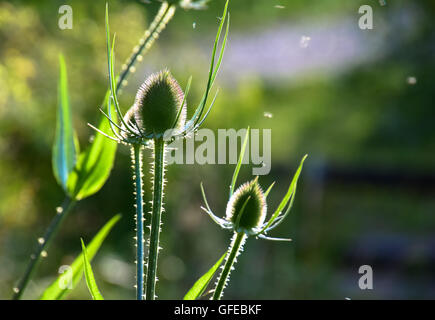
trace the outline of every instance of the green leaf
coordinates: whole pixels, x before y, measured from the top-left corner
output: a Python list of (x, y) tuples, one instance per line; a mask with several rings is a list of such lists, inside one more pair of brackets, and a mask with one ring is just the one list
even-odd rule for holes
[[(45, 290), (40, 298), (42, 300), (60, 300), (66, 298), (69, 293), (75, 288), (81, 279), (84, 271), (84, 264), (83, 253), (81, 253), (74, 261), (71, 265), (71, 272), (66, 272), (62, 274)], [(87, 249), (87, 253), (90, 261), (92, 260), (110, 231), (122, 216), (118, 214), (109, 220), (91, 241)], [(72, 288), (68, 288), (68, 280), (71, 280)]]
[(265, 192), (264, 195), (264, 196), (266, 200), (268, 196), (275, 183), (274, 181)]
[(221, 257), (216, 263), (215, 265), (196, 281), (192, 288), (187, 292), (183, 299), (184, 300), (195, 300), (199, 298), (204, 292), (209, 284), (214, 275), (225, 258), (225, 257), (227, 253), (226, 253), (221, 256)]
[[(93, 194), (99, 191), (108, 178), (114, 163), (117, 146), (117, 142), (109, 139), (100, 134), (96, 134), (92, 144), (83, 152), (79, 156), (76, 166), (70, 175), (67, 186), (70, 194), (75, 200), (80, 200)], [(110, 134), (111, 128), (109, 120), (103, 115), (101, 115), (98, 129), (106, 134)], [(107, 93), (104, 104), (107, 104), (108, 100), (108, 95)]]
[[(100, 190), (105, 183), (109, 176), (114, 163), (117, 146), (117, 142), (107, 138), (102, 134), (96, 134), (94, 140), (89, 148), (81, 153), (78, 159), (77, 164), (70, 176), (67, 186), (70, 194), (74, 199), (79, 200), (92, 195)], [(107, 35), (109, 84), (110, 89), (106, 94), (103, 105), (107, 107), (109, 117), (116, 111), (114, 107), (120, 108), (117, 104), (116, 93), (114, 86), (115, 80), (113, 76), (113, 66), (112, 51), (109, 44), (110, 42), (108, 26), (108, 10), (106, 5), (106, 31)], [(106, 116), (102, 113), (97, 130), (109, 136), (113, 133), (113, 126)], [(109, 101), (114, 95), (115, 106), (111, 105)], [(118, 123), (116, 118), (111, 118), (114, 123)]]
[[(192, 121), (196, 124), (200, 121), (201, 116), (204, 110), (210, 92), (221, 64), (223, 57), (227, 41), (229, 30), (229, 14), (227, 15), (228, 10), (229, 0), (227, 0), (224, 9), (220, 24), (219, 25), (217, 34), (214, 43), (213, 47), (207, 84), (206, 89), (198, 106), (192, 118), (189, 122)], [(221, 48), (216, 65), (215, 63), (217, 48), (224, 24), (227, 18), (228, 15), (228, 20), (225, 34), (223, 38)]]
[(83, 241), (83, 239), (81, 239), (82, 250), (84, 267), (84, 272), (87, 285), (88, 288), (93, 299), (94, 300), (104, 300), (104, 299), (99, 290), (95, 280), (91, 265), (88, 258), (87, 254), (87, 250)]
[(60, 72), (58, 86), (58, 100), (57, 119), (54, 143), (52, 150), (52, 165), (55, 178), (65, 191), (67, 190), (67, 184), (68, 178), (75, 165), (76, 159), (77, 140), (75, 139), (74, 130), (72, 126), (71, 114), (69, 104), (67, 77), (67, 72), (65, 62), (63, 55), (59, 55)]
[(236, 182), (241, 166), (245, 152), (245, 151), (247, 144), (248, 141), (250, 128), (248, 127), (243, 144), (241, 150), (239, 157), (238, 162), (234, 171), (230, 188), (230, 197), (232, 196), (234, 191)]
[(274, 228), (282, 222), (291, 210), (294, 200), (296, 192), (297, 184), (299, 177), (303, 167), (304, 162), (308, 155), (305, 155), (302, 159), (298, 168), (294, 175), (288, 190), (275, 212), (272, 215), (269, 221), (258, 234), (262, 233), (271, 226), (281, 213), (284, 209), (286, 205), (290, 202), (284, 214), (281, 216), (279, 221), (275, 223), (272, 227)]
[[(74, 199), (79, 200), (92, 195), (100, 190), (105, 183), (109, 176), (114, 163), (117, 146), (117, 142), (110, 139), (101, 134), (96, 134), (95, 138), (90, 147), (80, 154), (76, 166), (71, 174), (67, 184), (68, 191)], [(106, 94), (103, 105), (107, 107), (109, 116), (115, 111), (109, 102), (114, 95), (115, 103), (115, 107), (119, 108), (116, 96), (116, 91), (114, 87), (113, 66), (113, 58), (109, 43), (110, 43), (108, 21), (108, 8), (106, 3), (106, 29), (107, 37), (109, 84), (110, 89)], [(107, 117), (102, 113), (97, 130), (109, 136), (113, 131), (113, 126)], [(116, 123), (117, 119), (111, 119)]]
[[(106, 36), (107, 54), (108, 64), (109, 86), (111, 94), (109, 99), (113, 100), (116, 109), (116, 113), (119, 117), (121, 122), (126, 129), (133, 133), (135, 132), (130, 130), (130, 126), (124, 121), (124, 117), (121, 112), (117, 96), (116, 81), (114, 74), (114, 55), (115, 35), (114, 35), (111, 48), (110, 45), (110, 33), (109, 22), (108, 7), (108, 3), (106, 3), (106, 12), (105, 16), (106, 30)], [(112, 112), (111, 108), (108, 108), (108, 114), (111, 119), (111, 112)]]
[[(184, 106), (186, 102), (186, 99), (190, 90), (190, 88), (192, 80), (192, 76), (189, 77), (184, 93), (183, 99), (181, 105), (182, 106)], [(178, 112), (177, 113), (175, 120), (173, 123), (172, 128), (175, 128), (177, 124), (181, 114), (184, 108), (180, 107)]]

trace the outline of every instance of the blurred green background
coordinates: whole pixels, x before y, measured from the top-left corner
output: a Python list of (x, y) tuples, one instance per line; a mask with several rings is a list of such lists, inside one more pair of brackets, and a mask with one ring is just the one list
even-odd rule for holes
[[(431, 1), (348, 1), (232, 0), (230, 39), (216, 86), (221, 88), (216, 104), (205, 124), (209, 128), (272, 128), (272, 169), (269, 175), (260, 177), (263, 187), (276, 180), (276, 185), (268, 200), (270, 211), (278, 205), (302, 156), (308, 153), (293, 211), (288, 219), (271, 236), (292, 237), (293, 243), (279, 243), (248, 239), (225, 294), (226, 299), (372, 299), (435, 298), (435, 132), (434, 128), (435, 36), (433, 26), (435, 3)], [(31, 253), (64, 197), (53, 176), (51, 166), (51, 147), (54, 135), (57, 99), (58, 55), (62, 52), (66, 59), (74, 123), (83, 149), (93, 132), (85, 123), (97, 121), (99, 107), (107, 87), (104, 17), (105, 1), (17, 1), (0, 1), (0, 299), (9, 299), (28, 262)], [(166, 208), (159, 269), (158, 296), (162, 299), (179, 299), (227, 248), (231, 234), (220, 229), (199, 209), (202, 204), (199, 185), (203, 180), (211, 207), (220, 215), (224, 214), (233, 165), (174, 165), (169, 168), (165, 198)], [(88, 241), (109, 218), (120, 211), (124, 217), (111, 233), (93, 262), (96, 278), (106, 299), (134, 299), (134, 213), (129, 150), (121, 145), (110, 179), (99, 193), (79, 203), (62, 228), (23, 298), (36, 298), (56, 276), (60, 265), (69, 264), (80, 251), (80, 236)], [(204, 89), (211, 48), (224, 1), (212, 0), (207, 10), (199, 11), (178, 9), (174, 18), (131, 78), (121, 97), (122, 106), (129, 107), (139, 84), (151, 72), (168, 67), (184, 88), (189, 75), (193, 75), (193, 86), (188, 101), (191, 111)], [(117, 70), (130, 53), (160, 5), (135, 1), (109, 1), (112, 31), (117, 33), (116, 57)], [(373, 6), (374, 30), (360, 30), (358, 9), (363, 3)], [(371, 265), (374, 273), (374, 290), (360, 290), (358, 269), (361, 265)], [(73, 7), (73, 30), (60, 30), (58, 9), (64, 3)], [(70, 299), (90, 299), (83, 281), (71, 295)], [(239, 183), (251, 178), (251, 167), (245, 166), (241, 172)], [(145, 197), (149, 211), (150, 185), (147, 181)], [(145, 164), (145, 181), (149, 178)]]

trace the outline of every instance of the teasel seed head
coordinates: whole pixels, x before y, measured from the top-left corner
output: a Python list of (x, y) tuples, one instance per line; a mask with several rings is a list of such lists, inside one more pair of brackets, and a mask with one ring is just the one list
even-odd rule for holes
[[(135, 106), (133, 105), (125, 114), (123, 118), (125, 123), (130, 124), (134, 124), (135, 118)], [(129, 138), (134, 136), (129, 132), (123, 123), (121, 123), (122, 130), (120, 131), (120, 135), (124, 138), (128, 139)]]
[[(136, 96), (135, 103), (127, 113), (125, 118), (133, 116), (140, 130), (146, 135), (150, 135), (154, 138), (158, 138), (163, 136), (167, 130), (174, 129), (180, 129), (185, 125), (186, 109), (186, 103), (182, 106), (184, 94), (180, 86), (168, 70), (164, 70), (157, 73), (153, 74), (146, 79), (139, 89)], [(181, 107), (181, 112), (178, 118), (176, 118)]]
[(226, 220), (231, 221), (233, 224), (236, 232), (244, 232), (249, 235), (255, 234), (260, 226), (263, 224), (266, 216), (267, 207), (263, 191), (258, 183), (258, 178), (244, 184), (237, 189), (231, 197), (227, 205), (226, 212)]

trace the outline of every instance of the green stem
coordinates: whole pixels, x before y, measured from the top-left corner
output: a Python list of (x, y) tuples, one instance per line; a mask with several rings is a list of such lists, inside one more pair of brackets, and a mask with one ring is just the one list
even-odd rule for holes
[(156, 277), (157, 263), (159, 248), (159, 238), (161, 221), (162, 205), (164, 181), (164, 168), (165, 164), (164, 160), (165, 144), (162, 138), (154, 139), (154, 176), (153, 197), (151, 229), (150, 234), (148, 259), (148, 263), (146, 285), (146, 300), (155, 300), (155, 293)]
[(132, 147), (134, 172), (134, 177), (136, 201), (136, 245), (137, 249), (136, 266), (137, 264), (136, 277), (137, 282), (136, 285), (136, 292), (137, 300), (144, 300), (144, 231), (143, 222), (144, 224), (143, 203), (143, 192), (142, 185), (143, 187), (142, 176), (142, 149), (141, 145), (137, 144)]
[[(161, 6), (150, 27), (145, 33), (143, 38), (140, 40), (139, 50), (133, 52), (127, 61), (125, 69), (120, 73), (116, 87), (117, 93), (121, 90), (124, 85), (124, 81), (129, 76), (132, 66), (139, 60), (139, 56), (144, 54), (150, 48), (160, 32), (164, 29), (173, 16), (175, 11), (175, 5), (170, 5), (165, 1)], [(50, 224), (43, 238), (45, 242), (39, 244), (34, 254), (31, 255), (31, 260), (27, 268), (24, 276), (17, 287), (14, 290), (13, 299), (20, 299), (29, 281), (37, 268), (41, 258), (41, 252), (45, 251), (49, 248), (49, 243), (55, 235), (62, 222), (77, 201), (72, 200), (67, 197), (62, 205), (60, 214), (57, 214)]]
[(227, 258), (223, 269), (215, 288), (212, 300), (219, 300), (222, 298), (223, 292), (229, 277), (232, 267), (236, 260), (236, 258), (239, 254), (240, 250), (243, 246), (246, 239), (246, 233), (240, 232), (234, 235), (232, 242), (228, 250)]
[(45, 256), (49, 246), (52, 240), (56, 235), (61, 224), (73, 207), (75, 205), (76, 201), (66, 197), (61, 207), (57, 208), (57, 213), (52, 220), (43, 237), (38, 239), (38, 245), (35, 251), (31, 256), (31, 260), (28, 265), (25, 273), (18, 286), (14, 288), (13, 300), (17, 300), (21, 298), (26, 288), (28, 283), (32, 277), (36, 270), (40, 262), (42, 257)]

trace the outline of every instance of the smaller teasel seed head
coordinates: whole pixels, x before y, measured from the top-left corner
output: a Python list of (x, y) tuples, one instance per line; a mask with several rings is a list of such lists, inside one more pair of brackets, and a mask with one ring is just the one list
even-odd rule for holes
[[(186, 114), (186, 103), (182, 106), (184, 94), (180, 86), (167, 69), (166, 70), (153, 74), (146, 79), (139, 89), (137, 93), (134, 105), (132, 107), (135, 120), (140, 130), (146, 135), (150, 135), (154, 138), (158, 138), (163, 136), (167, 130), (175, 129), (176, 130), (184, 126)], [(177, 115), (181, 107), (181, 112), (177, 121)]]
[(237, 189), (231, 197), (227, 205), (226, 212), (226, 220), (232, 222), (236, 232), (244, 232), (249, 235), (255, 234), (260, 226), (263, 224), (266, 216), (267, 207), (263, 191), (258, 183), (258, 178), (244, 184)]
[[(127, 124), (131, 124), (134, 123), (135, 117), (135, 105), (133, 105), (125, 114), (123, 118), (125, 123)], [(125, 124), (121, 124), (122, 129), (120, 132), (120, 133), (122, 137), (127, 139), (131, 137), (132, 138), (136, 137), (130, 133), (124, 125)]]

